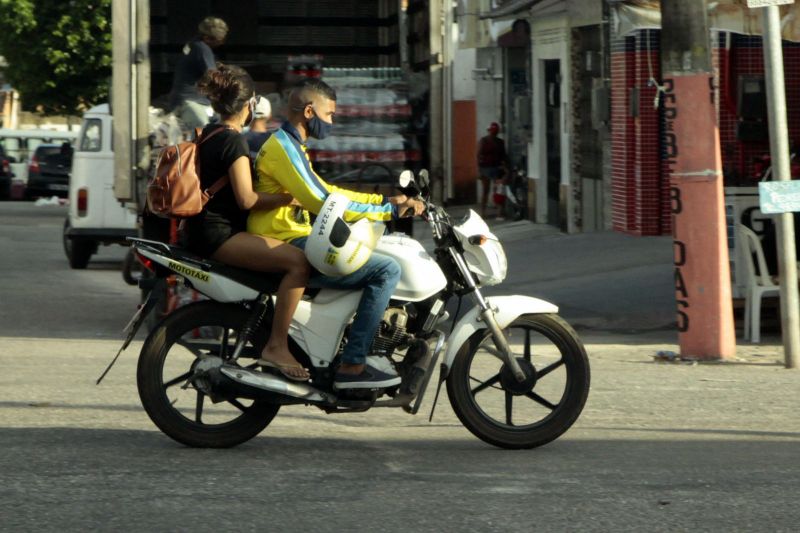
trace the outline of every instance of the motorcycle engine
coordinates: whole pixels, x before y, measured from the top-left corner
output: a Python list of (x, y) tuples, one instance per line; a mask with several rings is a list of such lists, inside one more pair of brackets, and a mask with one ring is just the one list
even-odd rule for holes
[(385, 312), (377, 332), (373, 340), (370, 353), (374, 355), (381, 355), (390, 356), (399, 347), (409, 342), (410, 337), (407, 333), (406, 328), (408, 321), (408, 314), (403, 308), (388, 308)]

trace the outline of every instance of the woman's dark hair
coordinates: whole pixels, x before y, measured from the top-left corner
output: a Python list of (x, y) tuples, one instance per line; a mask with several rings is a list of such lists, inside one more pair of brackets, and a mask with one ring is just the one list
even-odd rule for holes
[(233, 65), (227, 65), (217, 62), (217, 68), (207, 71), (197, 83), (198, 90), (209, 98), (213, 109), (225, 119), (239, 112), (254, 94), (254, 83), (250, 75), (243, 68)]

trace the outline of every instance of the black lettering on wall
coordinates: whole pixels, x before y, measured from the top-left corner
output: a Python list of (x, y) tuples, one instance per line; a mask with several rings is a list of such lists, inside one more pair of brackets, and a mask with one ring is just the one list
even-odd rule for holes
[(674, 270), (675, 285), (675, 289), (677, 293), (679, 293), (682, 298), (687, 298), (688, 294), (682, 274), (681, 269), (676, 267)]
[(682, 213), (683, 207), (681, 197), (681, 189), (673, 185), (670, 189), (671, 211), (675, 215)]
[(673, 242), (674, 252), (674, 265), (677, 267), (684, 266), (686, 263), (686, 248), (684, 243), (680, 241), (676, 240)]
[(688, 331), (690, 326), (689, 316), (683, 309), (689, 309), (689, 302), (682, 300), (677, 300), (678, 308), (677, 314), (678, 316), (678, 331), (682, 333)]
[[(679, 240), (677, 218), (684, 210), (681, 194), (681, 190), (678, 186), (672, 185), (669, 190), (670, 210), (672, 214), (673, 234), (675, 238), (673, 242), (674, 264), (674, 276), (676, 296), (678, 330), (682, 333), (688, 331), (690, 326), (688, 311), (689, 307), (689, 293), (681, 268), (687, 264), (688, 258), (686, 243)], [(666, 179), (671, 179), (679, 153), (678, 139), (675, 131), (674, 122), (678, 116), (677, 100), (674, 90), (674, 80), (666, 79), (663, 83), (664, 92), (662, 100), (663, 104), (662, 153), (663, 166)]]

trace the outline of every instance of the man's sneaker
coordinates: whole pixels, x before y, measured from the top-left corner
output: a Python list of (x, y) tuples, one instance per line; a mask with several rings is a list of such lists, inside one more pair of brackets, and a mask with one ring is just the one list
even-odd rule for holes
[(397, 376), (398, 374), (393, 365), (391, 361), (385, 356), (372, 355), (368, 355), (366, 358), (366, 365), (373, 368), (392, 376)]
[(401, 378), (396, 373), (390, 374), (377, 369), (367, 364), (364, 370), (359, 374), (354, 374), (336, 373), (334, 379), (334, 388), (339, 389), (363, 389), (386, 388), (401, 384)]

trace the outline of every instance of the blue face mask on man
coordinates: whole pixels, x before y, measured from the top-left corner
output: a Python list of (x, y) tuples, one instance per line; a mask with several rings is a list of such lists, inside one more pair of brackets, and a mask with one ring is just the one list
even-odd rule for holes
[(334, 124), (323, 121), (312, 107), (312, 111), (314, 115), (307, 123), (307, 131), (309, 136), (316, 139), (321, 140), (325, 138), (329, 135)]

